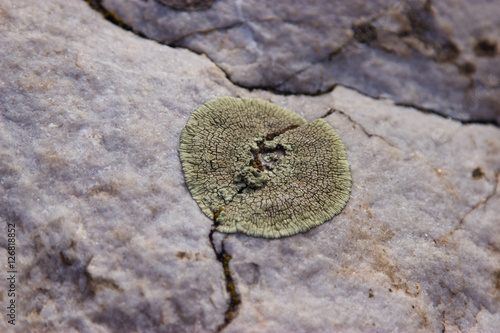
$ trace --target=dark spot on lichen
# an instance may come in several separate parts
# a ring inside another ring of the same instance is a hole
[[[352,29],[354,33],[354,38],[359,42],[368,44],[376,40],[377,40],[377,31],[374,25],[370,23],[359,23],[361,24],[356,24],[352,26]]]
[[[368,297],[371,298],[375,297],[374,296],[374,293],[372,289],[369,289],[369,293]]]
[[[223,210],[224,212],[224,208],[220,207],[218,209],[214,214],[214,219],[215,221]]]
[[[483,56],[492,57],[496,55],[497,51],[497,43],[488,39],[480,39],[476,44],[474,47],[474,51],[477,56]]]
[[[291,125],[281,130],[271,133],[267,134],[265,139],[269,141],[282,134],[289,130],[294,129],[300,126],[298,125]]]
[[[168,7],[176,10],[187,11],[197,11],[209,9],[215,2],[215,0],[155,0],[158,2]]]
[[[459,65],[458,66],[459,72],[463,75],[471,75],[475,73],[477,69],[475,64],[471,62],[467,61],[463,63]]]
[[[393,291],[390,287],[389,290],[388,288],[389,292],[393,292]]]
[[[259,157],[259,153],[261,149],[259,145],[259,151],[256,152],[252,151],[253,155],[254,155],[254,159],[251,161],[250,166],[261,171],[265,170],[264,169],[262,162]]]
[[[478,167],[476,168],[472,171],[472,175],[473,179],[477,180],[482,178],[485,175],[481,168],[482,167]]]

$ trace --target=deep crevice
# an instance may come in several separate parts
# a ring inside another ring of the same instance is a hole
[[[218,326],[216,332],[220,332],[228,326],[232,321],[237,316],[239,307],[241,303],[241,299],[236,290],[235,285],[234,279],[232,277],[229,267],[229,263],[232,257],[226,252],[223,239],[221,242],[221,250],[218,252],[213,239],[213,235],[216,230],[217,223],[216,220],[218,216],[223,209],[219,209],[219,211],[214,214],[213,224],[211,230],[209,234],[209,240],[217,260],[222,264],[224,274],[226,283],[226,289],[229,295],[229,303],[224,315],[224,322]]]

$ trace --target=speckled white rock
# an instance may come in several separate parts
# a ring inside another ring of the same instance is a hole
[[[433,1],[419,0],[398,1],[390,0],[364,1],[323,0],[317,1],[244,1],[218,0],[209,9],[192,12],[172,9],[153,0],[102,0],[102,6],[134,30],[163,43],[183,47],[206,54],[222,68],[233,82],[246,87],[265,87],[288,93],[315,93],[328,91],[337,84],[349,86],[375,97],[382,96],[389,97],[402,104],[431,110],[456,119],[500,122],[500,7],[496,2],[487,0],[474,1],[460,0]]]
[[[0,2],[0,113],[0,221],[16,221],[19,265],[17,332],[110,332],[133,331],[158,332],[215,331],[224,321],[228,298],[225,288],[224,273],[211,248],[208,235],[212,221],[203,215],[185,187],[177,152],[179,136],[187,118],[196,107],[213,98],[226,95],[264,98],[295,111],[310,121],[324,116],[344,140],[352,170],[353,194],[342,214],[307,233],[278,240],[257,239],[242,235],[215,235],[216,245],[223,239],[231,261],[229,266],[242,302],[236,317],[224,330],[228,332],[255,331],[431,331],[453,330],[491,332],[500,326],[500,223],[500,195],[498,189],[500,166],[500,129],[486,125],[468,125],[394,105],[388,100],[374,100],[342,87],[318,97],[283,96],[261,91],[248,92],[232,85],[208,58],[148,41],[113,26],[79,0],[46,2],[13,0]],[[0,261],[6,262],[6,234],[0,234]],[[1,313],[0,331],[14,331]],[[6,304],[5,280],[0,283],[0,302]]]

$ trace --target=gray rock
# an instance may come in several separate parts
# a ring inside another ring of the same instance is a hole
[[[16,222],[16,327],[9,324],[3,311],[0,317],[0,331],[78,332],[160,332],[215,331],[220,327],[229,332],[254,331],[434,331],[451,330],[494,332],[500,325],[500,223],[500,197],[498,189],[500,174],[500,129],[492,125],[466,124],[398,105],[388,99],[376,100],[341,86],[319,96],[285,96],[259,90],[248,91],[232,84],[206,56],[144,40],[109,23],[82,1],[53,1],[9,0],[0,3],[0,158],[0,219],[3,225]],[[179,137],[189,115],[204,102],[223,95],[266,99],[304,116],[309,122],[322,117],[336,130],[345,144],[353,178],[352,198],[339,216],[301,235],[274,240],[213,233],[214,254],[209,236],[212,222],[199,209],[186,188],[178,156]],[[223,248],[240,304],[223,327],[230,299],[224,269],[219,260]],[[0,234],[0,256],[5,277],[8,243],[6,227]],[[0,296],[4,307],[9,301],[6,279],[2,278]]]
[[[352,87],[374,97],[387,97],[402,105],[410,105],[464,121],[482,121],[500,123],[500,6],[495,2],[484,0],[471,2],[466,0],[427,1],[421,0],[396,1],[392,0],[364,1],[320,1],[308,2],[291,0],[283,1],[238,1],[218,0],[208,9],[192,12],[173,9],[153,0],[102,0],[102,7],[134,31],[165,44],[184,47],[207,55],[238,85],[250,88],[266,88],[289,94],[315,94],[327,92],[338,84]]]
[[[209,96],[233,94],[221,72],[205,58],[184,50],[176,50],[144,40],[105,21],[83,1],[14,1],[1,2],[0,12],[5,21],[1,28],[1,65],[0,177],[1,221],[17,221],[18,263],[18,327],[23,331],[68,332],[74,330],[82,332],[156,331],[159,326],[164,331],[214,331],[225,314],[227,297],[223,272],[207,240],[211,224],[198,208],[185,187],[177,152],[180,132],[191,112]],[[2,230],[2,266],[7,257],[4,249],[6,233]],[[8,327],[2,311],[0,331]]]

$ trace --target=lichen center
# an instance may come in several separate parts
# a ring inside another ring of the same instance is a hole
[[[280,145],[273,142],[266,141],[262,140],[257,144],[258,149],[252,149],[253,159],[250,163],[250,166],[260,171],[273,170],[276,165],[281,158],[285,156],[285,149]]]
[[[255,190],[260,189],[267,183],[274,173],[272,172],[286,154],[286,150],[282,145],[278,144],[273,139],[287,131],[298,127],[298,125],[292,125],[283,129],[266,135],[264,139],[255,142],[250,148],[251,155],[253,157],[247,166],[237,168],[234,179],[238,192],[239,193],[243,193],[245,189]]]
[[[258,157],[265,171],[266,170],[273,170],[277,163],[281,158],[285,156],[285,150],[281,147],[277,147],[279,148],[273,150],[262,152],[264,153],[258,153]]]

